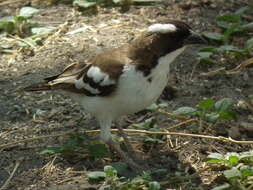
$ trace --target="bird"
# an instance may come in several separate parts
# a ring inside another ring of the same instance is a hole
[[[168,82],[170,75],[170,65],[176,58],[182,54],[188,45],[201,44],[206,44],[206,41],[201,34],[196,33],[189,25],[181,20],[166,20],[150,24],[142,33],[140,36],[118,47],[107,50],[89,59],[82,62],[69,65],[60,74],[46,78],[41,82],[33,84],[25,88],[26,91],[39,91],[58,90],[75,100],[87,112],[94,116],[97,120],[100,126],[100,136],[101,140],[112,148],[130,167],[139,170],[141,167],[136,162],[131,155],[123,151],[117,143],[113,141],[111,134],[111,127],[113,122],[122,116],[135,113],[144,109],[156,101],[162,93]],[[117,126],[122,133],[126,142],[127,138],[124,134],[121,126]]]

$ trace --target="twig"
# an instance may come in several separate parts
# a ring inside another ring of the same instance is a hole
[[[183,121],[187,120],[188,118],[184,116],[179,115],[175,115],[171,113],[165,111],[161,109],[159,109],[158,112],[164,114],[169,117],[177,119]]]
[[[231,70],[227,71],[227,74],[231,74],[229,73],[234,74],[232,73],[237,72],[244,68],[248,67],[253,66],[253,57],[251,58],[250,58],[246,60],[241,63],[235,68]]]
[[[4,190],[7,189],[8,186],[16,171],[19,166],[21,161],[19,161],[21,160],[17,161],[13,170],[9,177],[5,182],[1,188],[0,189],[0,190]]]
[[[69,131],[65,133],[51,135],[41,136],[31,138],[23,139],[24,140],[16,141],[14,142],[1,145],[0,146],[0,153],[1,151],[1,150],[12,147],[21,143],[24,143],[36,140],[40,140],[41,139],[55,137],[66,136],[74,133],[72,132],[74,131]]]
[[[230,138],[220,136],[216,137],[214,136],[195,134],[184,133],[176,132],[158,132],[142,130],[130,129],[124,129],[124,132],[128,133],[131,135],[141,134],[152,135],[168,135],[181,136],[185,136],[197,138],[202,138],[207,139],[214,140],[231,143],[238,144],[253,144],[253,141],[238,141],[233,139],[229,137]],[[1,145],[0,146],[0,150],[4,150],[4,149],[12,147],[21,143],[24,143],[36,140],[40,140],[41,139],[55,137],[66,136],[74,133],[72,132],[74,131],[70,131],[65,133],[59,134],[51,135],[35,137],[36,138],[28,138],[23,140],[17,141],[14,142]],[[88,130],[86,131],[82,131],[82,133],[90,134],[99,133],[100,133],[100,130]],[[112,129],[111,132],[118,132],[118,129]]]
[[[8,34],[8,36],[9,36],[14,39],[22,42],[26,44],[32,48],[35,49],[36,47],[36,46],[32,44],[32,43],[25,39],[22,39],[18,37]]]
[[[195,119],[190,119],[185,121],[184,121],[180,123],[168,128],[169,130],[177,128],[185,125],[190,123],[197,122],[199,121]]]
[[[219,69],[204,73],[201,73],[200,76],[207,77],[209,77],[214,76],[218,74],[222,74],[226,73],[225,67],[223,67],[219,68]]]
[[[226,70],[226,68],[224,67],[222,67],[216,70],[205,73],[201,73],[200,76],[207,77],[214,76],[220,74],[232,75],[240,73],[243,70],[241,69],[245,69],[245,68],[253,66],[253,57],[244,61],[236,67],[235,68],[230,70]]]
[[[0,6],[7,5],[13,3],[15,3],[24,1],[26,0],[8,0],[10,1],[5,1],[0,3]]]

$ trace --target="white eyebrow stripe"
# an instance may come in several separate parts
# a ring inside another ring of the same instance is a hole
[[[150,32],[165,33],[175,32],[177,29],[177,28],[175,25],[171,24],[164,24],[156,23],[158,24],[153,24],[148,27],[148,31]]]

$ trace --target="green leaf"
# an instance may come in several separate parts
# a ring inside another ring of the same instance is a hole
[[[208,163],[224,163],[225,158],[224,157],[222,154],[216,153],[212,153],[208,155],[206,160],[207,160]]]
[[[218,52],[222,53],[228,51],[238,51],[240,50],[236,47],[232,45],[223,45],[216,49],[217,51]]]
[[[213,59],[207,58],[202,58],[198,60],[202,63],[212,64],[215,64],[215,61]]]
[[[144,141],[146,143],[152,143],[156,144],[160,143],[161,144],[165,142],[157,138],[146,137]]]
[[[100,181],[105,179],[106,175],[106,173],[104,172],[99,171],[95,171],[93,172],[89,172],[87,175],[89,180],[96,181]]]
[[[31,31],[33,35],[44,34],[49,33],[56,29],[57,28],[50,26],[46,26],[48,27],[35,27],[31,29]]]
[[[205,119],[209,122],[215,123],[219,118],[219,116],[220,118],[219,113],[215,112],[213,112],[205,114]]]
[[[218,21],[217,24],[220,28],[227,29],[231,27],[231,23],[230,23],[223,21]]]
[[[220,16],[216,18],[217,21],[221,21],[231,23],[240,23],[241,21],[241,17],[238,15],[223,15],[225,16]]]
[[[168,107],[168,103],[162,103],[158,104],[159,108],[167,108]]]
[[[155,111],[159,109],[160,108],[164,108],[168,107],[168,104],[167,103],[163,103],[159,104],[154,103],[152,104],[146,108],[146,110],[153,111]]]
[[[156,123],[156,120],[153,118],[148,118],[150,119],[146,119],[144,122],[137,124],[132,125],[131,127],[137,129],[143,129],[148,130],[154,127]]]
[[[10,21],[1,21],[0,24],[0,30],[2,30],[8,33],[12,33],[15,29],[15,27],[14,22]]]
[[[155,103],[152,104],[146,108],[147,110],[151,111],[155,111],[159,109],[159,106]]]
[[[148,190],[160,190],[161,187],[159,183],[155,181],[151,182],[149,182],[149,185]]]
[[[239,154],[238,156],[236,155],[232,155],[230,156],[229,156],[228,160],[231,166],[235,166],[239,161]]]
[[[241,173],[244,178],[251,176],[253,176],[253,169],[249,168],[248,169],[242,170]]]
[[[212,190],[229,190],[231,186],[230,184],[226,183],[224,184],[211,189]]]
[[[253,151],[246,151],[248,152],[244,152],[240,153],[240,159],[244,159],[253,158]]]
[[[253,30],[253,22],[252,22],[245,24],[241,26],[241,29],[244,31],[249,31]]]
[[[105,144],[98,141],[92,141],[88,148],[91,155],[95,158],[102,158],[110,156],[110,154],[108,150],[108,149]]]
[[[107,177],[112,177],[117,176],[117,170],[113,167],[109,165],[108,165],[104,167],[104,171]]]
[[[97,2],[93,1],[85,0],[74,0],[73,3],[74,6],[77,6],[83,8],[88,8],[96,6]]]
[[[253,49],[253,37],[252,37],[246,41],[246,47],[252,49]]]
[[[26,18],[22,16],[15,16],[13,20],[15,24],[15,25],[25,23],[23,22],[27,22],[27,18]]]
[[[223,35],[219,33],[211,32],[204,32],[203,35],[207,38],[209,39],[218,41],[222,41]]]
[[[240,24],[235,24],[230,27],[224,32],[222,38],[220,39],[226,43],[228,43],[232,35],[235,33],[242,31],[244,29],[242,29]]]
[[[63,152],[63,148],[61,147],[47,147],[47,148],[39,153],[39,154],[44,155],[53,155],[58,153],[62,153]]]
[[[219,119],[229,120],[236,119],[236,116],[234,112],[230,111],[226,111],[224,112],[220,112],[218,113],[219,117]]]
[[[85,137],[83,135],[77,134],[76,135],[70,136],[70,137],[64,146],[64,148],[68,150],[69,151],[73,151],[77,148],[82,147],[84,144]]]
[[[139,6],[144,6],[155,5],[160,4],[164,1],[162,0],[132,0],[134,5]]]
[[[32,16],[40,11],[40,10],[37,9],[32,7],[22,7],[20,10],[20,11],[19,15],[27,18],[33,17]]]
[[[224,176],[228,179],[236,178],[240,178],[241,177],[241,173],[240,170],[239,170],[236,168],[231,168],[233,169],[226,170],[223,172]]]
[[[112,163],[112,167],[118,172],[116,173],[123,173],[128,169],[128,165],[126,163],[122,162],[118,162],[116,163]]]
[[[209,98],[210,99],[203,100],[199,102],[197,106],[203,110],[205,111],[215,106],[213,105],[215,104],[214,100]]]
[[[211,52],[198,52],[198,58],[200,62],[204,63],[213,64],[214,62],[210,57],[214,54]]]
[[[232,107],[234,103],[232,99],[230,98],[224,98],[220,100],[215,103],[215,109],[219,112],[224,112],[229,111]]]
[[[212,64],[216,62],[210,58],[212,57],[210,56],[214,55],[214,52],[215,54],[217,48],[215,47],[209,47],[207,48],[203,48],[199,50],[198,54],[198,58],[200,62],[205,63]]]
[[[212,52],[212,53],[216,52],[217,47],[204,47],[206,48],[202,48],[198,51],[201,52]]]
[[[198,52],[198,55],[200,59],[206,58],[210,58],[211,54],[212,55],[214,54],[211,52]]]
[[[152,176],[159,176],[166,175],[168,172],[168,170],[163,168],[160,169],[152,170],[151,173]]]
[[[184,115],[191,116],[195,116],[197,111],[195,108],[189,107],[181,107],[176,110],[172,112],[174,113],[172,114],[177,115]]]

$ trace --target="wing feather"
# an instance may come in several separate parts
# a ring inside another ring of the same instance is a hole
[[[63,90],[86,95],[87,96],[108,96],[112,94],[115,90],[117,86],[118,80],[123,71],[124,64],[127,63],[126,58],[122,57],[120,52],[123,51],[120,49],[115,49],[112,51],[106,52],[99,55],[95,57],[87,63],[72,64],[66,67],[63,72],[57,75],[51,77],[45,78],[45,82],[40,84],[37,88],[33,84],[32,88],[26,88],[26,90],[31,91],[62,89]]]

